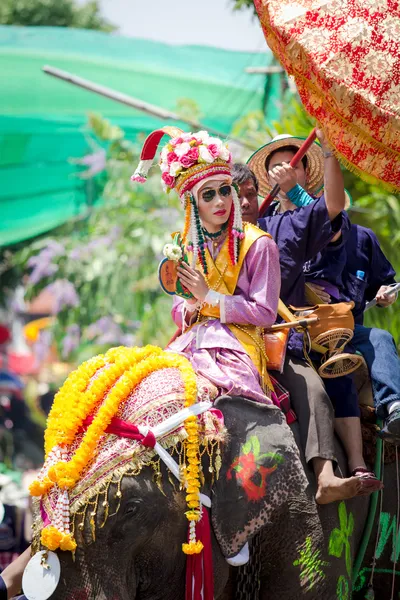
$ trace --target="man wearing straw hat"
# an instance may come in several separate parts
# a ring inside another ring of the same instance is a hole
[[[383,253],[375,235],[370,229],[352,224],[343,214],[341,232],[334,236],[328,246],[305,264],[306,278],[323,301],[330,302],[353,300],[356,304],[353,312],[356,323],[352,345],[366,360],[373,387],[375,408],[379,417],[385,421],[381,437],[400,443],[400,362],[395,343],[389,332],[376,328],[365,328],[362,323],[366,299],[376,295],[378,306],[387,306],[395,301],[396,295],[386,296],[388,285],[393,284],[395,272]],[[288,163],[304,140],[284,135],[277,138],[253,155],[254,168],[261,173],[261,181],[266,189],[278,183],[282,191],[278,203],[269,207],[267,215],[272,216],[307,206],[314,202],[315,195],[321,189],[322,153],[326,168],[330,169],[330,162],[337,162],[331,151],[312,144],[303,164],[292,170]],[[351,378],[345,377],[325,383],[332,400],[346,398],[348,405],[353,407],[349,414],[343,413],[342,417],[357,416],[357,394]],[[348,427],[350,420],[339,420],[339,428]],[[350,197],[346,193],[345,210],[351,205]],[[264,175],[261,169],[261,157],[264,162]]]
[[[260,179],[260,192],[265,196],[272,186],[268,179],[266,170],[273,160],[282,179],[286,179],[280,197],[283,207],[282,215],[275,209],[276,217],[258,221],[260,226],[270,232],[279,246],[282,277],[281,297],[286,304],[305,305],[303,264],[325,249],[334,236],[339,237],[343,224],[348,227],[345,215],[342,213],[346,200],[340,166],[329,150],[314,143],[297,169],[292,169],[288,164],[304,140],[290,136],[279,136],[252,156],[249,163]],[[301,359],[303,355],[302,342],[293,334],[282,380],[290,390],[295,410],[298,414],[307,461],[311,460],[319,482],[332,476],[333,440],[333,417],[330,403],[322,382],[318,375],[307,368]],[[339,428],[342,424],[342,433],[349,458],[350,470],[372,491],[380,486],[373,474],[367,471],[362,454],[362,443],[356,394],[347,394],[353,384],[347,379],[345,394],[351,397],[351,414],[340,414]],[[234,169],[235,182],[239,184],[244,218],[254,220],[255,216],[256,196],[257,178],[247,167],[240,166]],[[310,186],[315,194],[325,184],[325,196],[303,211],[291,212],[296,207],[283,191],[295,188],[295,199],[301,204],[305,194],[299,184]],[[307,415],[301,414],[304,410],[304,392],[308,395]],[[299,376],[307,384],[299,387]],[[323,135],[319,131],[319,137],[323,144]],[[286,172],[285,166],[289,167],[290,173]]]

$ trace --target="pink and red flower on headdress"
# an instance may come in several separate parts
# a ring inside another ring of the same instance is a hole
[[[219,159],[230,164],[232,163],[232,156],[227,146],[220,139],[210,136],[205,130],[194,134],[188,133],[184,133],[178,137],[173,139],[163,148],[160,158],[160,165],[162,173],[162,180],[167,191],[174,188],[176,183],[176,179],[187,169],[197,164],[210,164]]]
[[[167,126],[153,132],[147,137],[142,150],[139,164],[131,179],[136,182],[145,183],[149,170],[153,164],[158,145],[164,135],[172,136],[170,142],[162,149],[160,159],[160,166],[162,174],[162,181],[164,189],[168,192],[175,187],[181,195],[187,191],[200,179],[207,177],[207,169],[213,170],[214,165],[216,171],[221,172],[225,171],[229,174],[232,161],[232,156],[226,144],[219,139],[211,136],[205,131],[200,131],[196,133],[186,133],[173,127]],[[198,173],[189,172],[189,170],[199,165]]]

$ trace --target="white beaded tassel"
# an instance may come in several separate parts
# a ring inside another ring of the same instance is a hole
[[[190,224],[189,235],[193,248],[192,252],[193,252],[191,264],[191,267],[195,269],[198,256],[199,247],[199,243],[197,229],[196,225],[195,212],[192,204],[190,215]]]
[[[235,237],[234,252],[235,250],[235,263],[237,263],[239,254],[240,241],[244,236],[243,229],[243,225],[240,201],[235,186],[232,186],[232,194],[234,215],[232,227]]]

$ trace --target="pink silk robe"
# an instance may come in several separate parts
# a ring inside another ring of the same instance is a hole
[[[240,395],[262,403],[272,403],[262,389],[260,377],[257,369],[241,344],[220,319],[213,319],[195,325],[172,342],[167,349],[184,355],[189,359],[195,371],[213,383],[221,394]],[[279,251],[274,241],[266,236],[262,236],[253,243],[247,253],[240,273],[234,295],[224,295],[224,310],[220,311],[225,317],[224,323],[249,324],[264,327],[270,327],[276,319],[280,288],[280,276]],[[190,323],[190,317],[184,324],[185,312],[185,300],[175,295],[172,310],[172,316],[177,326],[184,330]],[[209,244],[210,253],[213,251]]]

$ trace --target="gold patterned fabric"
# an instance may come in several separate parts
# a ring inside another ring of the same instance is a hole
[[[301,99],[306,109],[323,127],[327,137],[346,167],[368,180],[382,182],[393,191],[400,191],[400,5],[394,0],[286,0],[254,0],[267,42],[288,73],[294,77]]]
[[[88,508],[95,513],[99,503],[107,500],[108,489],[111,483],[117,484],[119,490],[123,476],[137,475],[143,467],[158,458],[153,448],[146,447],[137,441],[112,434],[104,434],[100,440],[97,452],[77,483],[69,492],[70,511],[72,526],[75,527],[75,516],[82,524]],[[184,384],[179,370],[175,368],[166,368],[150,374],[138,384],[120,408],[117,417],[127,422],[152,428],[160,424],[184,408],[185,395]],[[216,411],[208,411],[198,417],[201,446],[223,442],[225,435],[225,431],[222,418],[218,418]],[[34,527],[36,536],[48,522],[53,524],[60,495],[59,489],[55,486],[49,493],[36,500],[36,518]],[[158,442],[172,454],[180,443],[187,438],[187,433],[183,423],[171,432],[159,438]],[[213,401],[217,395],[217,388],[199,376],[197,389],[198,401],[207,400]],[[82,440],[83,432],[81,432],[67,451],[67,457],[69,460]]]

